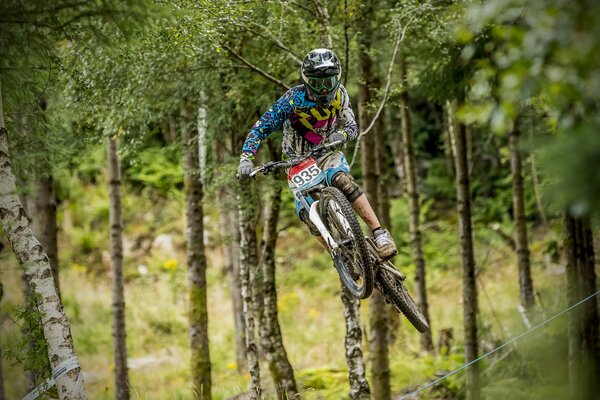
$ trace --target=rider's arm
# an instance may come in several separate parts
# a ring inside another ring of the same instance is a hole
[[[347,137],[347,141],[353,140],[357,138],[358,134],[358,130],[353,110],[351,105],[349,96],[345,88],[340,84],[341,98],[341,107],[339,117],[339,130],[344,131]]]
[[[294,108],[294,96],[297,91],[293,88],[288,91],[272,105],[270,109],[261,116],[251,129],[244,143],[242,150],[242,158],[249,159],[253,159],[258,149],[261,142],[265,139],[273,132],[282,128],[284,121],[289,118]]]

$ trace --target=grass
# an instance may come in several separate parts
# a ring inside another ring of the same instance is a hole
[[[303,399],[348,399],[347,375],[344,354],[344,319],[339,293],[339,279],[317,242],[296,225],[281,234],[277,257],[279,319],[287,352],[294,369]],[[176,231],[173,219],[180,204],[176,202],[162,211],[171,222],[167,231],[176,233],[177,254],[161,256],[144,254],[126,259],[126,322],[132,399],[191,399],[188,340],[185,258],[181,247],[182,229]],[[452,328],[454,333],[454,345],[450,357],[431,357],[420,352],[418,333],[401,317],[396,340],[390,348],[391,383],[394,393],[403,393],[463,364],[462,345],[461,273],[456,231],[453,222],[437,221],[436,225],[426,230],[424,247],[428,265],[428,280],[431,321],[434,337],[441,328]],[[84,371],[88,394],[91,399],[109,399],[114,398],[111,323],[111,292],[109,274],[96,264],[101,257],[96,253],[89,257],[73,256],[76,239],[62,242],[69,249],[63,253],[60,279],[65,308],[71,323],[75,347]],[[476,260],[478,268],[480,339],[485,350],[523,331],[524,326],[518,311],[518,283],[515,254],[488,231],[476,231]],[[233,318],[228,281],[222,270],[222,259],[217,235],[209,231],[208,265],[209,305],[209,330],[214,400],[224,399],[247,390],[248,374],[238,374],[235,363]],[[486,369],[484,393],[488,399],[517,398],[506,395],[528,389],[528,383],[521,378],[524,363],[557,363],[565,349],[550,355],[542,343],[558,343],[566,327],[564,321],[518,346],[520,356],[494,366],[488,361],[482,364],[482,370]],[[564,276],[547,273],[542,260],[543,237],[532,242],[532,261],[535,287],[540,293],[549,313],[564,304]],[[1,279],[6,289],[2,313],[10,316],[10,306],[21,302],[19,269],[14,267],[14,260],[2,259]],[[20,398],[26,394],[22,368],[5,359],[3,363],[8,398]],[[425,393],[425,398],[460,392],[463,377],[458,373],[435,391]],[[4,346],[12,346],[19,334],[17,323],[5,317],[1,333]],[[404,251],[395,261],[407,274],[410,288],[414,271],[408,251]],[[145,219],[137,215],[128,230],[129,235],[142,232]],[[95,252],[107,247],[107,238],[94,237]],[[362,302],[362,327],[368,327],[368,302]],[[394,218],[401,219],[406,211],[404,205],[396,204]],[[261,372],[268,387],[270,379],[267,366],[263,364]],[[559,378],[552,393],[563,393],[564,385]],[[128,200],[127,213],[133,213],[135,201]],[[548,391],[540,388],[535,396],[542,398]],[[161,216],[152,218],[152,223],[160,225]],[[368,361],[369,353],[365,337],[364,352]],[[140,264],[147,266],[147,273],[141,273]],[[208,218],[216,219],[209,209]],[[141,207],[149,200],[140,199]],[[82,218],[66,215],[66,219]]]

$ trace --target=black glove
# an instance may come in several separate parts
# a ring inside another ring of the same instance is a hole
[[[238,169],[237,176],[240,179],[247,179],[249,178],[254,166],[252,161],[249,159],[241,159],[240,162]]]
[[[341,141],[341,143],[335,147],[338,149],[342,148],[343,146],[347,141],[347,136],[346,132],[342,131],[337,131],[332,134],[327,138],[326,143],[330,143],[337,142]]]

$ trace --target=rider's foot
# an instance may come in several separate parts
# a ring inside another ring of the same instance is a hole
[[[377,252],[380,257],[385,260],[389,259],[397,254],[397,249],[393,239],[391,235],[387,229],[377,228],[373,233],[373,237]]]

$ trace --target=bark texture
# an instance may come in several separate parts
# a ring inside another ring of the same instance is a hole
[[[527,311],[531,310],[535,303],[533,284],[531,274],[530,254],[529,250],[527,229],[524,196],[524,183],[522,167],[522,156],[519,146],[519,142],[521,134],[520,128],[517,121],[515,121],[509,136],[509,144],[511,155],[512,189],[513,207],[513,217],[515,225],[515,242],[518,261],[518,265],[520,296],[520,301]]]
[[[0,362],[0,400],[4,400],[6,399],[4,386],[4,382],[3,371],[2,362]],[[1,282],[0,284],[0,303],[1,303],[3,296],[3,286]],[[0,360],[4,359],[3,358],[3,350],[0,342]],[[1,252],[1,247],[0,250]]]
[[[60,374],[55,378],[59,399],[85,399],[86,395],[83,383],[83,378],[75,352],[69,322],[59,298],[55,287],[49,260],[40,243],[34,235],[28,219],[19,199],[11,164],[9,150],[8,134],[4,123],[1,90],[0,93],[0,223],[10,243],[16,258],[23,267],[25,277],[38,299],[38,308],[42,316],[44,334],[47,344],[49,361],[53,369],[66,362],[71,366],[77,366],[64,374]]]
[[[275,253],[277,237],[277,227],[281,202],[281,186],[271,177],[268,185],[271,189],[267,195],[261,261],[260,266],[262,273],[262,296],[263,306],[260,313],[260,327],[261,349],[267,360],[273,381],[276,388],[277,399],[283,400],[295,397],[298,393],[293,370],[284,346],[278,318],[275,267]]]
[[[256,277],[258,265],[256,238],[257,203],[251,186],[251,182],[245,181],[240,183],[239,196],[239,213],[241,240],[240,276],[243,304],[243,312],[246,331],[246,348],[247,362],[250,378],[249,394],[252,399],[257,399],[261,397],[261,391],[259,357],[258,347],[256,341],[255,324],[256,312],[255,295],[252,290],[256,287],[251,283],[256,282]]]
[[[58,230],[56,217],[57,201],[54,185],[53,175],[45,173],[37,179],[37,188],[35,198],[33,204],[33,212],[32,227],[35,235],[38,239],[49,257],[50,263],[57,292],[60,298],[60,292],[58,262],[58,253],[57,236]]]
[[[350,400],[370,400],[370,390],[368,382],[366,378],[366,372],[361,344],[362,340],[362,332],[360,326],[360,304],[359,300],[352,296],[340,280],[342,289],[341,294],[342,301],[344,305],[344,314],[346,326],[346,334],[345,341],[346,357],[348,368],[350,387]]]
[[[385,305],[385,301],[378,291],[374,291],[369,300],[370,340],[371,383],[374,398],[381,400],[391,399],[390,377],[388,347],[388,330]],[[377,86],[376,69],[369,54],[371,47],[371,38],[373,31],[370,17],[373,11],[374,2],[370,1],[365,3],[363,12],[359,21],[359,26],[361,33],[359,37],[359,62],[360,74],[359,95],[359,129],[366,129],[373,116],[367,109],[369,102],[373,99],[372,88]],[[362,137],[361,161],[363,184],[363,190],[374,210],[379,211],[379,200],[378,202],[380,168],[377,141],[377,134],[371,133]]]
[[[239,215],[235,201],[234,190],[230,187],[226,185],[222,185],[218,191],[221,231],[223,248],[224,264],[224,268],[227,272],[229,277],[234,321],[236,365],[238,372],[243,372],[247,370],[246,361],[246,347],[245,338],[244,317],[242,307],[242,301],[240,277],[240,242]],[[227,150],[222,138],[218,137],[213,139],[213,154],[216,164],[220,165],[225,162],[225,154]]]
[[[406,89],[407,85],[405,84],[404,89],[400,95],[401,128],[404,146],[404,153],[406,193],[407,193],[409,202],[409,228],[411,240],[412,252],[413,260],[415,264],[415,289],[416,301],[425,318],[429,321],[429,317],[426,280],[426,268],[422,245],[422,238],[420,224],[420,208],[416,161],[413,139],[411,119],[409,109],[409,97]],[[431,333],[433,329],[429,329],[428,331],[420,335],[421,345],[422,349],[430,353],[434,352],[434,347]],[[401,64],[402,80],[406,83],[406,66],[403,60]]]
[[[459,222],[459,234],[461,250],[461,258],[463,270],[463,309],[464,341],[466,362],[470,362],[478,357],[477,325],[477,296],[472,226],[471,197],[466,136],[466,128],[462,123],[455,127],[455,135],[454,139],[456,155],[455,163]],[[466,400],[478,400],[480,396],[479,377],[479,367],[477,363],[468,368],[466,372],[467,384]]]
[[[598,301],[595,297],[571,311],[569,315],[569,358],[568,362],[569,370],[569,380],[571,396],[581,400],[589,400],[596,399],[600,389],[600,381],[598,377],[600,373],[600,346],[598,306]],[[593,242],[593,238],[589,218],[574,218],[567,212],[565,216],[565,227],[564,246],[567,262],[566,266],[569,304],[574,304],[596,292],[595,254]]]
[[[128,375],[125,318],[125,305],[123,275],[123,230],[121,192],[121,177],[118,152],[118,137],[107,138],[108,167],[109,177],[109,216],[110,222],[112,289],[112,304],[113,324],[112,329],[115,372],[115,400],[128,400],[130,396],[130,389]]]
[[[181,110],[183,124],[182,131],[182,140],[185,196],[186,200],[186,242],[189,288],[189,311],[191,362],[193,393],[194,399],[211,399],[211,370],[208,331],[208,309],[207,305],[206,262],[203,234],[203,187],[200,172],[198,137],[193,134],[193,121],[188,105],[184,104]]]

